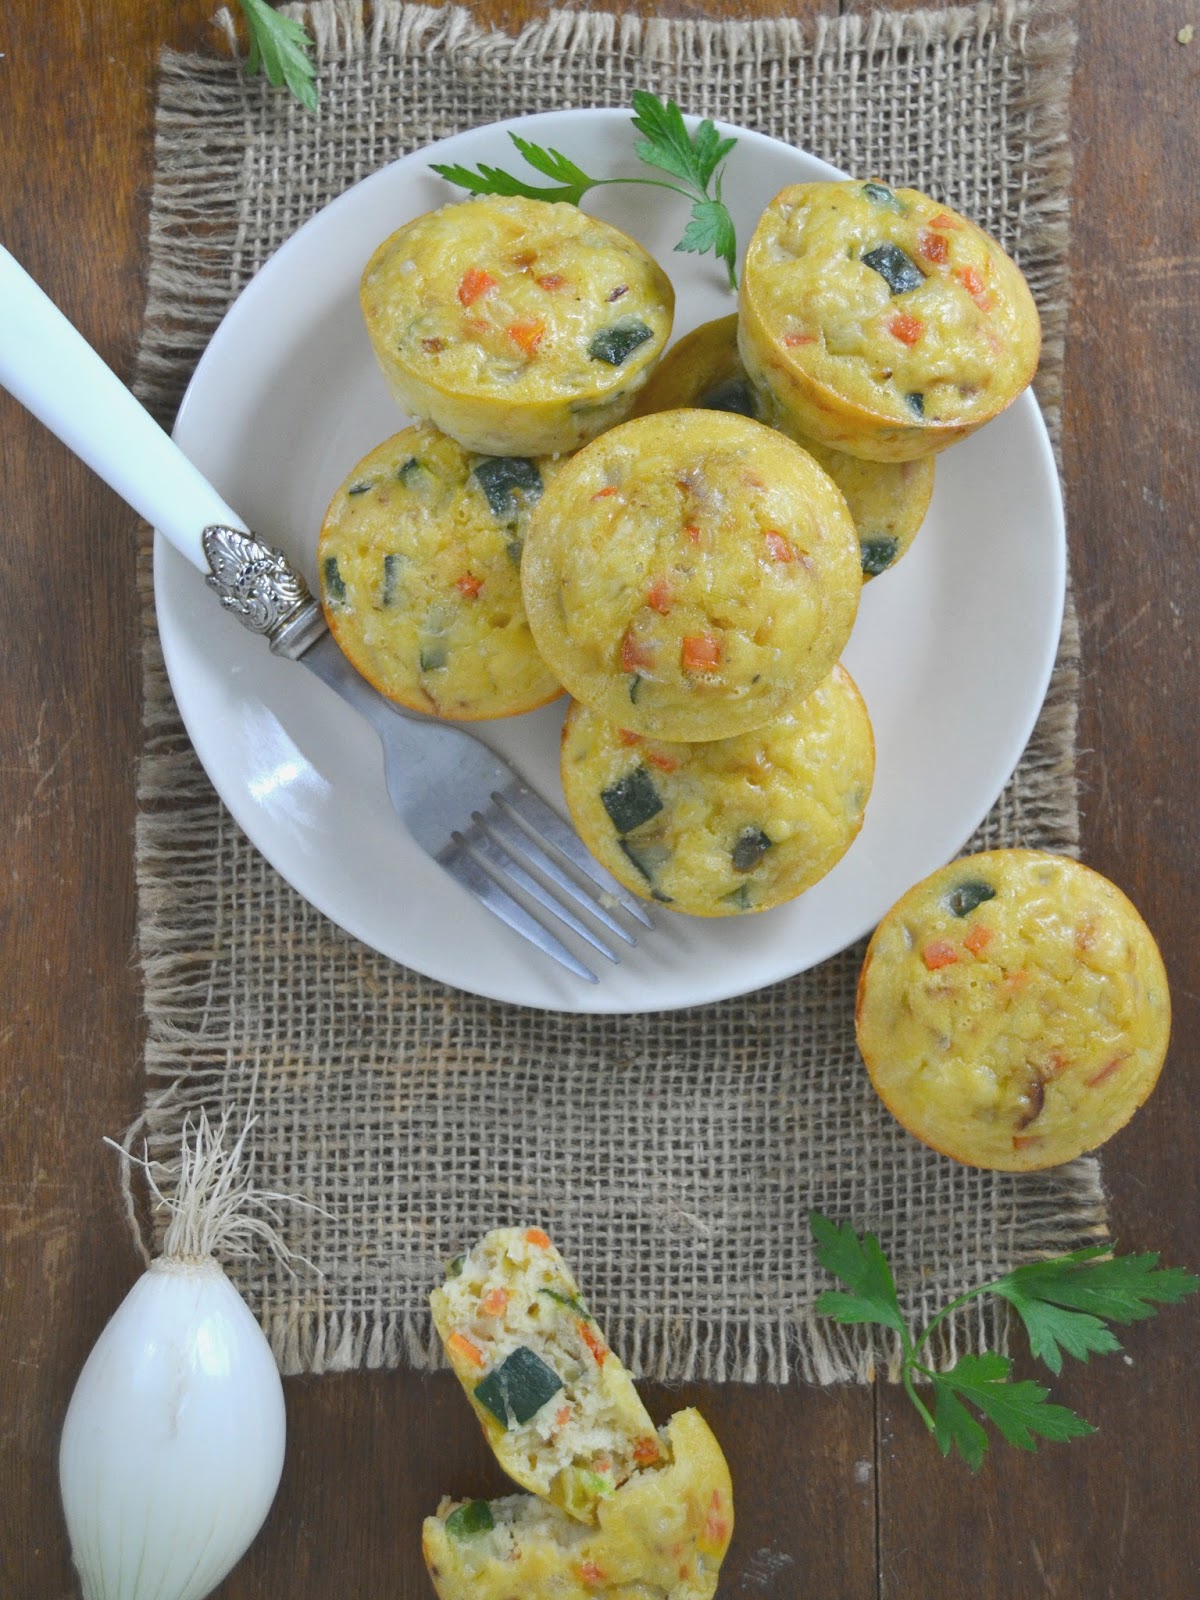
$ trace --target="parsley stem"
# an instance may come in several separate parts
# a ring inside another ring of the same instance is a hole
[[[589,179],[590,187],[605,186],[616,184],[633,184],[657,187],[671,191],[689,200],[694,200],[698,197],[699,191],[686,190],[675,185],[661,180],[644,179],[633,177],[620,177],[611,179]]]
[[[935,1432],[934,1420],[930,1412],[918,1395],[912,1377],[913,1370],[919,1371],[928,1376],[932,1376],[927,1370],[909,1358],[904,1365],[902,1377],[903,1386],[912,1403],[922,1418],[929,1432]]]
[[[953,1299],[932,1318],[924,1330],[912,1345],[910,1354],[914,1357],[937,1327],[958,1309],[971,1301],[991,1292],[991,1283],[975,1287]]]

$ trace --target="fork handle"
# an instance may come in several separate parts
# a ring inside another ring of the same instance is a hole
[[[0,245],[0,384],[9,391],[197,568],[207,573],[210,568],[202,542],[203,529],[212,524],[247,531],[243,522],[7,250]]]

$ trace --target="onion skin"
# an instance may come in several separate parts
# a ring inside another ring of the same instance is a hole
[[[60,1449],[60,1484],[72,1550],[86,1600],[203,1600],[234,1566],[264,1523],[282,1472],[286,1432],[283,1392],[275,1359],[258,1324],[218,1263],[205,1260],[158,1260],[135,1284],[103,1331],[82,1370],[66,1414]]]

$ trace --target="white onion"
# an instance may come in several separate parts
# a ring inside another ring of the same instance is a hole
[[[278,1197],[257,1194],[238,1170],[246,1131],[228,1155],[202,1118],[193,1146],[186,1143],[177,1194],[166,1203],[173,1213],[162,1254],[140,1278],[110,1320],[84,1366],[68,1408],[60,1448],[60,1484],[72,1550],[86,1600],[203,1600],[238,1561],[264,1521],[278,1486],[285,1449],[285,1407],[277,1365],[262,1331],[210,1250],[221,1245],[236,1255],[251,1239],[270,1236],[272,1225],[246,1208]]]

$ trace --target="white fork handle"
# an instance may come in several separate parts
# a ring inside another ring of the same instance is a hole
[[[136,511],[202,572],[210,569],[200,540],[207,525],[221,524],[243,530],[247,527],[7,250],[0,245],[0,382]]]

